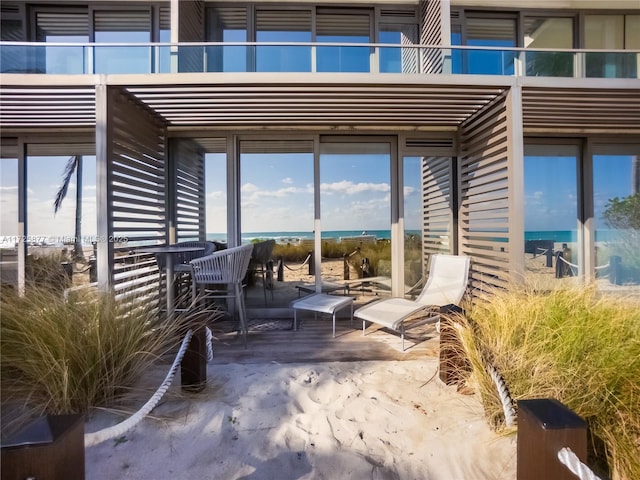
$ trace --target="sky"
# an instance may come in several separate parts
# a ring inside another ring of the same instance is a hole
[[[312,231],[314,219],[313,196],[313,157],[311,153],[270,154],[243,154],[241,158],[241,207],[243,232]],[[345,154],[337,152],[320,154],[321,212],[323,230],[386,230],[390,228],[390,188],[389,155],[382,153]],[[525,156],[525,231],[575,230],[577,225],[576,159],[571,155],[550,156],[545,154]],[[54,157],[29,157],[27,180],[28,231],[31,235],[44,236],[51,240],[73,235],[74,229],[76,183],[74,176],[61,210],[54,216],[53,201],[63,178],[64,168],[69,156]],[[630,177],[632,156],[594,155],[594,176],[596,228],[606,228],[601,216],[608,200],[614,197],[624,197],[632,193]],[[208,233],[226,233],[226,160],[224,154],[207,154],[206,159],[206,224]],[[0,164],[0,235],[15,235],[17,231],[17,160],[1,159]],[[420,229],[420,188],[419,157],[405,157],[405,226],[407,230]],[[95,157],[85,155],[83,163],[83,236],[96,235],[96,202]]]

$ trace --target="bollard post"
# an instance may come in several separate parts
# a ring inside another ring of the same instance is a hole
[[[545,256],[546,254],[546,267],[550,267],[549,268],[553,267],[553,250],[552,248],[548,248],[546,251]]]
[[[587,458],[587,423],[580,417],[560,402],[554,399],[531,399],[518,401],[517,467],[517,480],[536,480],[543,479],[566,480],[575,480],[575,476],[558,460],[557,453],[564,447],[569,447],[584,464]]]
[[[64,283],[65,287],[71,286],[73,282],[73,263],[71,262],[61,262],[61,266],[64,273]]]
[[[32,478],[39,480],[85,480],[84,425],[84,419],[79,413],[69,415],[55,415],[39,417],[7,440],[2,442],[0,465],[0,477],[4,480],[21,480]]]
[[[277,276],[277,281],[282,282],[284,279],[284,273],[283,275],[284,269],[284,265],[283,258],[281,255],[278,259]]]
[[[315,275],[314,259],[313,252],[314,251],[309,251],[308,253],[309,257],[309,261],[308,272],[309,275]]]
[[[350,278],[350,270],[348,260],[348,254],[344,252],[343,257],[343,279],[345,280],[349,280]]]
[[[609,266],[610,270],[610,276],[609,274],[610,283],[616,285],[622,285],[621,264],[621,256],[610,256]]]
[[[194,331],[183,357],[181,364],[181,381],[182,389],[189,392],[197,392],[201,391],[206,387],[207,369],[206,352],[207,352],[205,328],[201,326]]]
[[[563,255],[562,251],[558,251],[555,255],[556,259],[555,278],[563,278],[563,276],[564,266],[562,261]]]
[[[468,360],[463,355],[463,350],[454,330],[453,322],[448,314],[455,313],[460,314],[464,311],[458,306],[452,304],[441,307],[440,326],[440,331],[439,376],[442,382],[448,385],[459,385],[465,378],[466,374],[470,372],[470,366]]]
[[[96,257],[90,257],[88,261],[89,267],[89,281],[92,283],[97,282],[97,262]]]

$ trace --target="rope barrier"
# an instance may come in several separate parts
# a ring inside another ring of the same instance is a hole
[[[601,478],[594,474],[592,470],[578,458],[576,454],[568,447],[564,447],[559,450],[557,456],[560,462],[564,465],[575,475],[581,480],[602,480]]]
[[[207,348],[207,362],[212,362],[213,360],[214,355],[212,342],[213,338],[213,335],[211,330],[209,327],[205,327],[206,344]]]
[[[596,266],[595,269],[597,271],[605,270],[605,269],[610,267],[610,264],[606,263],[608,264],[599,265],[601,266]]]
[[[571,267],[572,271],[574,276],[578,275],[577,274],[578,265],[573,264],[569,262],[561,256],[556,257],[563,262]]]
[[[178,367],[180,364],[193,334],[193,330],[190,329],[186,334],[181,346],[168,373],[163,382],[151,398],[135,413],[127,419],[120,423],[93,433],[85,434],[84,440],[85,448],[90,447],[111,439],[119,437],[139,423],[142,419],[152,411],[168,389],[172,382]]]
[[[301,265],[296,268],[292,268],[288,266],[285,264],[283,264],[288,270],[295,271],[302,269],[309,261],[311,258],[311,254],[309,254],[305,260]]]
[[[507,427],[511,427],[517,424],[517,415],[508,389],[504,380],[497,370],[492,364],[488,364],[487,368],[498,392],[502,405]]]

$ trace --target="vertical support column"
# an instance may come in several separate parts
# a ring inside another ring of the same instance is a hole
[[[179,42],[179,0],[170,0],[170,40],[171,44],[170,51],[170,73],[178,73],[178,48],[176,44]]]
[[[165,160],[165,181],[166,189],[165,193],[166,207],[166,242],[172,244],[177,242],[177,213],[176,184],[178,155],[175,153],[179,150],[175,143],[181,140],[176,139],[171,141],[166,141],[165,146],[167,153]]]
[[[576,166],[579,180],[578,191],[578,239],[577,252],[578,274],[582,281],[589,283],[595,281],[596,254],[595,248],[596,242],[595,235],[594,204],[593,159],[593,151],[592,142],[587,139],[583,144],[580,154],[577,159],[578,164]]]
[[[21,138],[18,142],[18,152],[17,150],[18,161],[18,253],[17,277],[18,283],[18,292],[21,296],[25,294],[26,282],[26,266],[27,244],[26,240],[28,231],[27,230],[27,166],[26,162],[27,154],[27,146]]]
[[[404,297],[404,205],[404,181],[403,176],[404,172],[403,159],[399,151],[397,143],[390,143],[390,157],[391,203],[391,258],[392,296]]]
[[[227,157],[227,236],[228,247],[240,245],[241,240],[240,233],[241,218],[240,205],[240,153],[237,138],[234,134],[227,137],[226,153]]]
[[[110,88],[102,81],[96,85],[96,127],[95,131],[96,157],[97,242],[97,274],[98,290],[106,292],[111,289],[113,282],[113,271],[114,243],[109,241],[113,234],[112,197],[112,175],[111,156],[113,131],[110,122],[110,111],[113,107],[111,103],[115,100]]]
[[[313,144],[314,162],[314,249],[314,258],[311,260],[309,274],[315,274],[315,285],[317,294],[322,292],[321,257],[321,235],[322,231],[321,218],[321,204],[320,181],[320,137],[315,135]],[[311,263],[320,267],[317,274],[315,270],[311,272]]]
[[[509,219],[508,234],[509,264],[514,277],[520,280],[524,278],[525,269],[524,262],[524,154],[522,102],[522,86],[515,85],[510,88],[506,96],[506,107],[507,119],[506,123],[508,136],[508,186],[509,198],[508,203]]]

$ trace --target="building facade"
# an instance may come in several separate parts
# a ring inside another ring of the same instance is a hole
[[[559,2],[455,0],[367,2],[219,2],[174,0],[170,2],[2,2],[0,104],[3,210],[1,235],[17,240],[17,282],[23,285],[27,245],[37,234],[37,203],[30,199],[40,182],[60,175],[47,158],[81,155],[95,179],[94,226],[98,285],[105,289],[134,284],[144,291],[158,279],[151,259],[136,260],[135,268],[117,261],[131,246],[200,238],[220,229],[229,245],[241,244],[246,232],[268,229],[255,219],[267,219],[272,231],[312,231],[316,262],[320,263],[323,232],[345,229],[337,219],[351,218],[353,231],[371,228],[390,232],[392,295],[403,295],[410,263],[404,259],[408,238],[420,237],[423,272],[430,254],[444,251],[472,256],[471,288],[482,290],[552,268],[542,261],[563,251],[563,275],[582,282],[599,281],[609,289],[635,283],[631,247],[638,234],[611,222],[611,206],[637,194],[640,180],[640,7],[633,1],[568,0]],[[349,202],[348,195],[369,188],[383,193],[368,204]],[[261,170],[268,163],[287,184],[275,189]],[[270,206],[269,197],[287,197],[298,213]],[[613,281],[612,260],[633,272]],[[343,209],[332,207],[340,186],[344,186]],[[369,180],[372,170],[380,174],[380,181]],[[376,202],[383,210],[365,209]],[[377,221],[364,224],[358,215]]]

